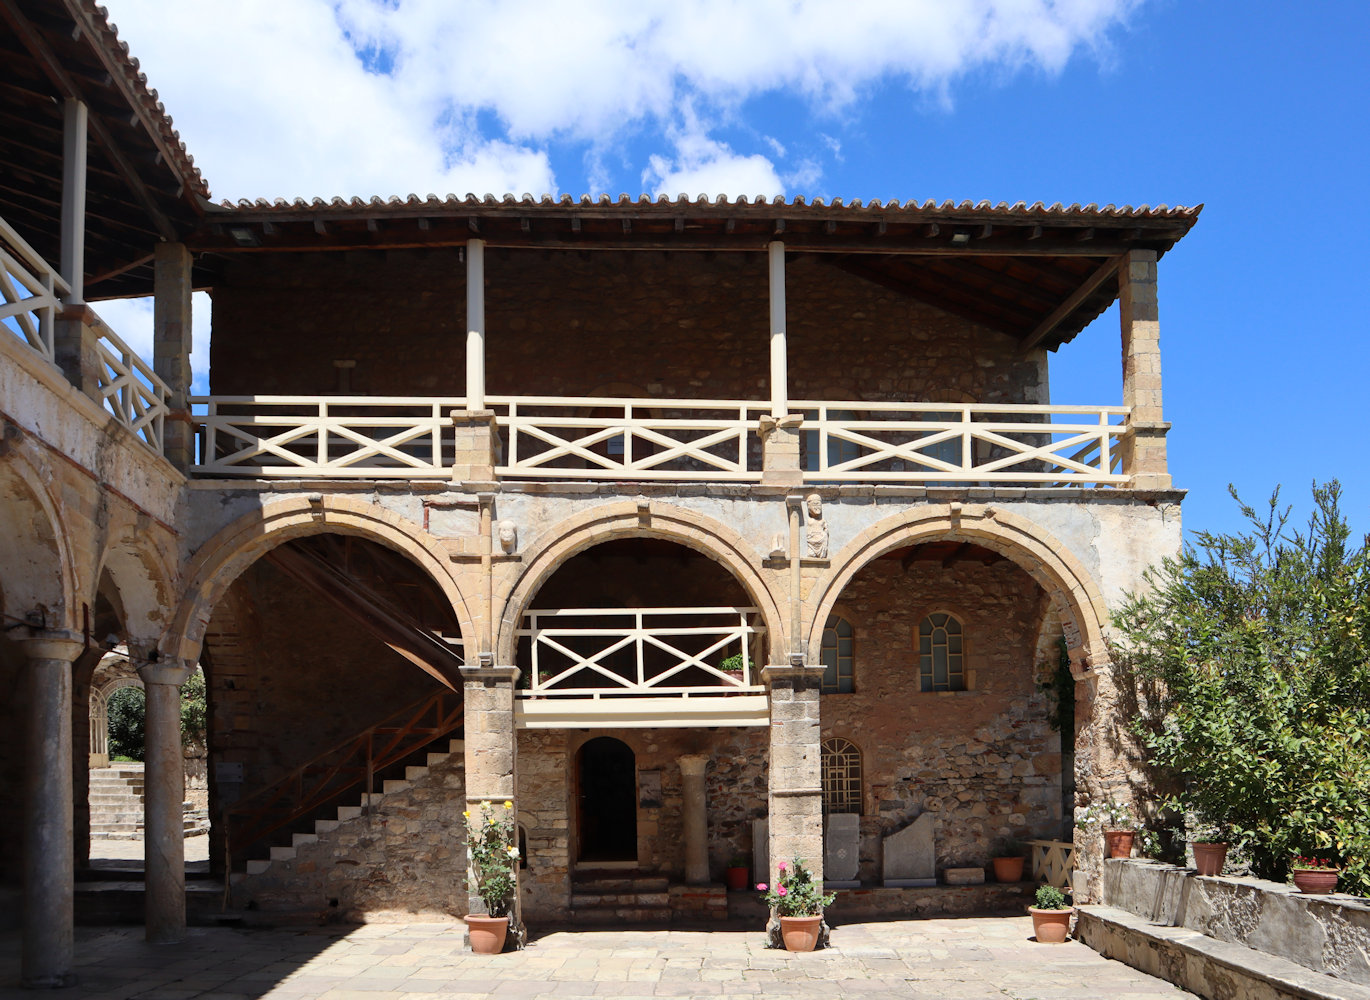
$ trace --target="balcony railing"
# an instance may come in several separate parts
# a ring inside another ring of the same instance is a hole
[[[56,313],[61,307],[60,297],[69,291],[68,283],[11,227],[0,218],[0,301],[0,326],[9,330],[50,362],[55,358],[55,331]]]
[[[525,697],[602,699],[629,696],[671,696],[678,697],[756,694],[764,690],[756,681],[760,610],[749,607],[670,607],[664,608],[535,610],[527,613],[519,633],[521,662],[528,665]],[[725,670],[723,661],[732,656],[737,667]]]
[[[160,454],[163,449],[164,420],[168,412],[169,387],[155,373],[153,369],[104,323],[97,320],[95,348],[98,362],[97,382],[101,400],[106,409],[141,440]]]
[[[804,417],[800,459],[806,483],[876,482],[962,485],[1025,484],[1044,486],[1127,485],[1118,444],[1129,431],[1127,408],[1047,405],[799,401],[790,408]],[[770,405],[755,401],[488,396],[498,434],[495,474],[502,478],[760,482],[765,464],[758,422]],[[311,478],[449,479],[456,446],[449,414],[465,404],[457,397],[270,396],[210,396],[191,399],[199,435],[199,475]]]

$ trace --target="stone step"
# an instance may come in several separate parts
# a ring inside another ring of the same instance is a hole
[[[340,824],[340,820],[335,819],[333,820],[321,819],[315,821],[315,830],[316,834],[323,834],[330,833],[338,828]]]
[[[313,834],[303,833],[296,833],[292,835],[292,847],[296,849],[304,845],[317,843],[319,839],[317,833]]]
[[[402,779],[385,779],[382,784],[382,790],[381,795],[388,795],[404,791],[411,787],[410,781]],[[371,802],[375,803],[374,797]]]
[[[437,752],[431,752],[427,754],[427,766],[430,768],[441,764],[451,757],[451,753]]]
[[[589,893],[574,890],[571,899],[571,906],[573,910],[579,911],[583,909],[604,909],[656,907],[669,907],[670,900],[668,892],[612,893]]]
[[[270,861],[282,861],[291,860],[295,858],[297,854],[295,847],[277,846],[270,847]]]
[[[573,892],[581,892],[589,894],[618,893],[658,893],[667,891],[669,884],[668,877],[637,875],[614,876],[606,874],[597,876],[574,876],[572,880]]]
[[[420,780],[428,774],[429,768],[426,766],[407,766],[405,770],[405,781],[412,783]]]
[[[573,909],[573,921],[578,924],[650,924],[654,925],[669,924],[673,918],[670,907],[630,907]]]
[[[453,739],[449,741],[449,752],[453,754],[464,754],[464,740],[460,739]]]
[[[363,809],[361,805],[355,806],[342,806],[338,807],[337,812],[338,820],[343,822],[355,819],[361,816]]]
[[[245,870],[247,875],[255,875],[264,873],[271,867],[272,863],[270,860],[254,859],[246,861]]]

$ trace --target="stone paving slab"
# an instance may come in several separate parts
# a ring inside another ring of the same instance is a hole
[[[1076,941],[1054,946],[1035,943],[1028,917],[930,919],[847,924],[833,930],[831,948],[802,956],[767,949],[756,929],[550,931],[534,937],[526,951],[486,957],[461,951],[462,927],[449,923],[375,924],[365,926],[278,930],[191,928],[180,946],[146,945],[140,928],[77,928],[78,986],[40,994],[18,989],[19,934],[0,933],[0,998],[110,1000],[532,1000],[688,998],[718,999],[767,997],[932,1000],[1068,1000],[1101,997],[1116,1000],[1187,997],[1190,993],[1101,956]]]

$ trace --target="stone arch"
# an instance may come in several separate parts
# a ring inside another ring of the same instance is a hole
[[[1097,584],[1082,563],[1048,532],[1026,518],[989,506],[952,504],[920,506],[884,519],[861,532],[832,559],[832,569],[815,585],[810,603],[812,615],[809,626],[810,649],[821,640],[821,625],[847,585],[868,562],[894,549],[925,542],[943,540],[970,541],[997,552],[1024,569],[1060,607],[1064,607],[1073,629],[1072,664],[1082,671],[1107,661],[1103,631],[1109,615]]]
[[[143,682],[124,654],[112,652],[103,656],[91,682],[89,698],[89,728],[90,734],[89,751],[90,765],[97,766],[108,763],[108,706],[111,696],[117,691],[127,687],[144,688]]]
[[[79,627],[77,571],[71,546],[61,514],[62,505],[50,487],[54,475],[41,452],[21,437],[18,441],[5,440],[0,451],[0,522],[6,525],[0,536],[0,607],[7,616],[21,619],[32,611],[41,611],[48,629],[75,629]]]
[[[759,573],[760,558],[741,535],[712,518],[668,504],[652,502],[644,512],[634,500],[605,504],[560,522],[529,551],[524,568],[504,598],[496,650],[496,663],[513,663],[515,654],[516,633],[520,619],[543,584],[572,557],[603,542],[624,538],[653,538],[674,542],[706,555],[730,572],[760,609],[772,650],[783,648],[785,633],[781,606]]]
[[[153,646],[167,625],[167,618],[175,604],[172,588],[174,570],[165,553],[139,541],[132,529],[107,546],[95,576],[97,590],[107,576],[117,593],[117,605],[126,633],[123,638],[134,646]]]
[[[468,657],[478,648],[470,609],[451,572],[448,551],[441,541],[413,522],[373,504],[350,497],[313,494],[274,501],[224,527],[196,551],[187,569],[188,586],[168,631],[167,649],[177,650],[180,657],[191,663],[198,659],[211,614],[234,580],[267,551],[292,539],[323,533],[351,534],[376,542],[404,555],[426,572],[454,608]]]

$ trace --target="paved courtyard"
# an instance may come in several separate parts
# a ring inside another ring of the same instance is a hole
[[[154,947],[143,943],[141,928],[77,928],[76,946],[80,980],[78,987],[42,994],[17,990],[19,944],[15,931],[0,935],[0,997],[79,997],[83,1000],[242,1000],[262,997],[319,1000],[395,1000],[413,998],[532,1000],[536,998],[711,998],[747,997],[884,998],[1002,998],[1050,1000],[1105,997],[1111,1000],[1190,996],[1180,989],[1102,957],[1081,944],[1041,945],[1032,940],[1029,917],[933,919],[850,924],[834,930],[832,948],[802,956],[765,949],[758,930],[652,930],[554,931],[537,936],[523,952],[480,958],[460,951],[461,929],[450,924],[418,923],[267,931],[193,927],[183,945]]]

